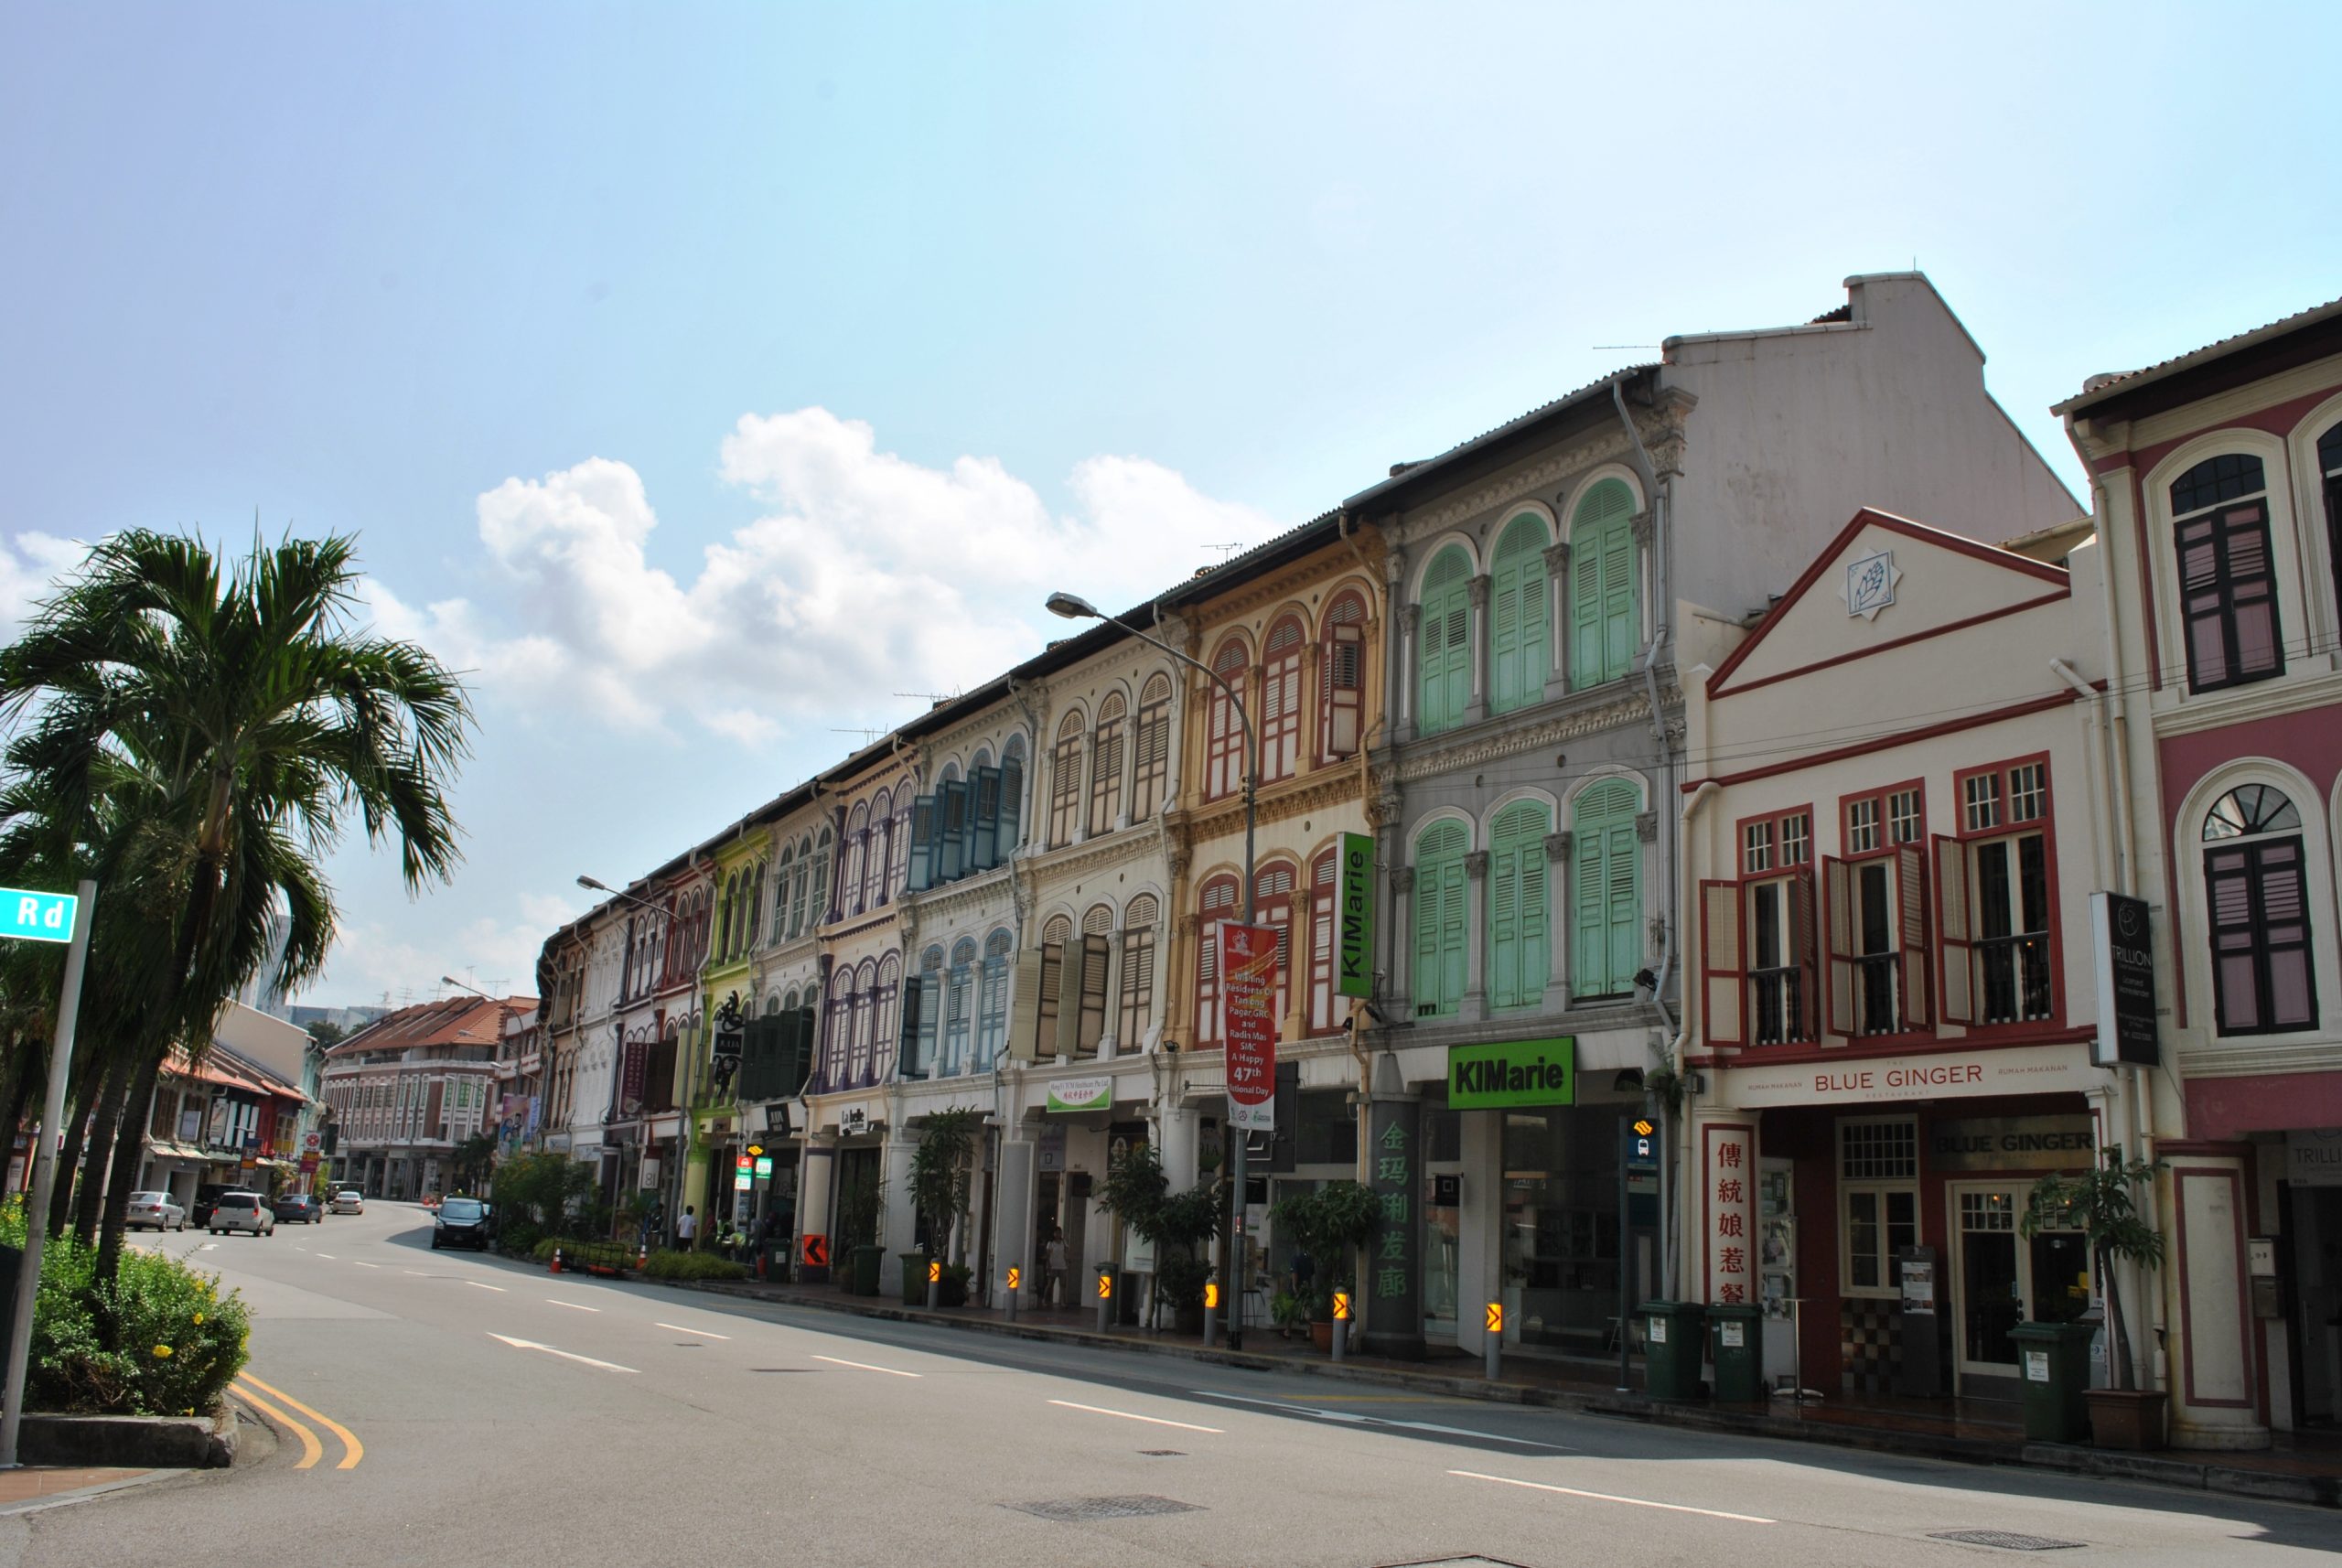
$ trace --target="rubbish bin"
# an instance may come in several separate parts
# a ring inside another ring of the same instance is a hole
[[[2096,1326],[2085,1323],[2025,1323],[2009,1331],[2018,1353],[2025,1432],[2027,1442],[2080,1443],[2089,1430],[2086,1393],[2090,1345]]]
[[[1703,1357],[1702,1325],[1706,1309],[1703,1303],[1655,1301],[1642,1304],[1637,1312],[1644,1326],[1646,1391],[1650,1399],[1692,1401],[1700,1397]]]
[[[902,1282],[902,1304],[908,1306],[923,1306],[927,1304],[929,1255],[924,1251],[912,1251],[900,1254],[903,1272]]]
[[[1714,1369],[1714,1397],[1718,1402],[1749,1403],[1763,1402],[1761,1309],[1752,1305],[1709,1305],[1707,1312]]]
[[[875,1296],[880,1294],[880,1274],[884,1249],[875,1244],[863,1244],[850,1249],[847,1253],[848,1294]]]

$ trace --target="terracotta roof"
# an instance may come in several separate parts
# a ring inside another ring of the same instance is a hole
[[[2283,318],[2137,370],[2092,378],[2080,393],[2052,406],[2052,412],[2061,415],[2079,412],[2104,400],[2185,371],[2342,314],[2342,298],[2337,298]]]
[[[509,1010],[535,1007],[538,998],[519,996],[498,999],[465,995],[416,1004],[392,1012],[329,1048],[328,1056],[344,1057],[365,1051],[423,1046],[495,1045],[500,1036],[503,1018]]]

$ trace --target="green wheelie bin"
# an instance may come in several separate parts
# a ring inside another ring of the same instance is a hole
[[[1643,1327],[1647,1395],[1655,1400],[1689,1401],[1700,1398],[1703,1349],[1702,1326],[1707,1307],[1695,1302],[1650,1301],[1637,1308]]]
[[[1765,1400],[1762,1369],[1762,1315],[1760,1307],[1744,1305],[1709,1305],[1707,1313],[1714,1374],[1714,1395],[1720,1402],[1752,1403]]]
[[[2095,1324],[2025,1322],[2009,1332],[2018,1352],[2025,1435],[2027,1441],[2078,1444],[2085,1439],[2089,1430],[2086,1393],[2090,1366],[2090,1348]]]

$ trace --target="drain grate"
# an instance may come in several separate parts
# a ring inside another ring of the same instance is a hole
[[[1455,1557],[1385,1565],[1382,1568],[1519,1568],[1520,1565],[1508,1563],[1483,1556],[1475,1555],[1467,1557]]]
[[[809,1373],[813,1369],[800,1368],[751,1368],[747,1369],[752,1373],[779,1374],[800,1373]]]
[[[1163,1449],[1136,1451],[1143,1456],[1185,1456],[1185,1451]]]
[[[1198,1507],[1155,1495],[1078,1498],[1007,1504],[1004,1506],[1051,1520],[1062,1522],[1082,1522],[1162,1515],[1198,1510]]]
[[[2038,1552],[2082,1548],[2088,1543],[1993,1530],[1968,1530],[1930,1533],[1931,1539],[2023,1552]]]

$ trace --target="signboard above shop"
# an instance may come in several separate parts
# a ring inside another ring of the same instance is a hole
[[[1053,1113],[1110,1110],[1112,1098],[1112,1079],[1109,1075],[1059,1079],[1048,1084],[1046,1109]]]
[[[2099,1030],[2092,1043],[2092,1058],[2100,1065],[2160,1066],[2161,1059],[2150,908],[2143,899],[2100,891],[2090,896],[2094,971]]]
[[[2083,1044],[1977,1049],[1955,1049],[1836,1061],[1808,1061],[1777,1066],[1738,1065],[1717,1075],[1725,1103],[1741,1109],[1821,1103],[1875,1103],[2039,1093],[2078,1092],[2108,1084],[2106,1070],[2091,1065]]]
[[[1464,1110],[1575,1105],[1576,1098],[1575,1037],[1564,1036],[1516,1041],[1458,1045],[1449,1050],[1447,1101],[1450,1110]]]

